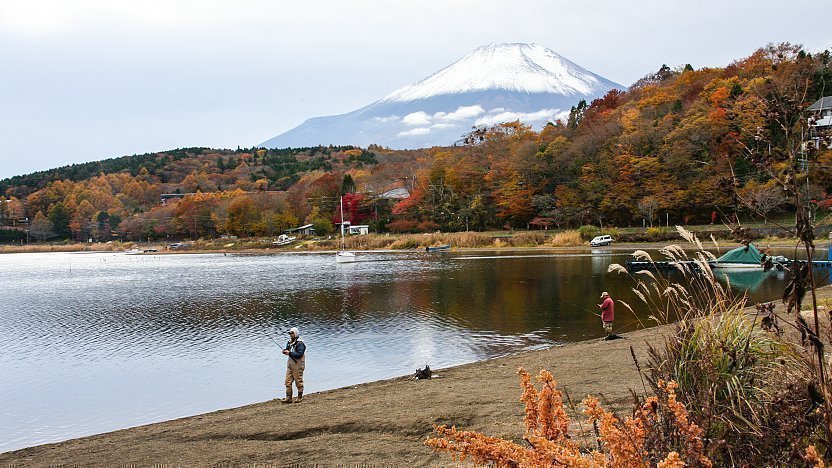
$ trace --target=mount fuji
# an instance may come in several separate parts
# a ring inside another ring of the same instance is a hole
[[[375,144],[396,149],[409,149],[451,145],[476,126],[487,126],[515,120],[540,128],[547,123],[566,116],[571,108],[583,99],[588,102],[605,94],[613,88],[625,91],[625,87],[586,70],[549,49],[536,44],[514,43],[495,43],[477,48],[453,64],[414,84],[406,86],[365,107],[346,114],[312,118],[302,124],[259,145],[266,148],[298,147],[335,144],[366,147]]]

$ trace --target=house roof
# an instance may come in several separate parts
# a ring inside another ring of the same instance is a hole
[[[306,224],[306,225],[298,227],[285,230],[284,232],[288,233],[290,232],[294,232],[306,229],[313,228],[314,224]]]
[[[809,106],[807,110],[812,111],[819,111],[828,109],[832,109],[832,96],[825,96],[820,99],[814,103],[810,106]]]

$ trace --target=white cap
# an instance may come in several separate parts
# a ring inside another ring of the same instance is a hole
[[[602,298],[609,296],[608,292],[604,291],[606,292],[602,292],[601,297]]]
[[[299,336],[299,331],[296,327],[292,327],[288,332],[294,334],[295,337]]]

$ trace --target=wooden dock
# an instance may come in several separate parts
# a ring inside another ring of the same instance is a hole
[[[649,270],[654,271],[664,271],[675,270],[680,263],[692,269],[697,269],[699,268],[695,262],[691,261],[676,262],[664,261],[656,261],[654,262],[629,260],[625,262],[625,266],[628,270],[633,271]],[[795,262],[801,265],[807,264],[808,260],[787,260],[773,263],[773,268],[780,270],[784,270],[790,268]],[[832,261],[828,260],[814,260],[810,263],[816,268],[832,268]],[[712,268],[715,265],[711,263]]]

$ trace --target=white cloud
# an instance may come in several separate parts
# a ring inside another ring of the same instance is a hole
[[[429,126],[436,129],[448,128],[456,126],[456,123],[473,118],[484,113],[484,109],[478,104],[473,106],[460,106],[454,111],[449,113],[443,112],[436,112],[432,116],[423,111],[414,112],[407,115],[401,119],[401,123],[411,126],[418,126],[422,127]],[[414,133],[402,132],[408,135],[424,134],[426,131],[422,133]],[[377,117],[375,119],[383,123],[388,122]],[[413,130],[428,130],[427,128]],[[400,133],[399,136],[404,136]]]
[[[439,122],[441,123],[436,123],[431,126],[431,128],[436,129],[441,129],[455,127],[457,126],[457,124],[451,123],[445,123]]]
[[[422,127],[418,127],[420,128],[416,128],[409,130],[400,132],[396,135],[400,137],[414,136],[425,135],[430,133],[430,128]]]
[[[407,115],[402,119],[402,123],[413,126],[422,125],[429,125],[431,122],[431,117],[426,113],[422,111],[418,111]]]
[[[564,114],[558,109],[543,109],[539,111],[530,113],[507,112],[491,113],[481,118],[476,120],[475,125],[491,125],[518,120],[523,123],[531,124],[546,121],[552,121]]]
[[[485,112],[483,108],[479,105],[472,106],[459,106],[456,111],[449,113],[439,112],[435,113],[433,117],[438,120],[453,121],[465,120],[479,115]]]

